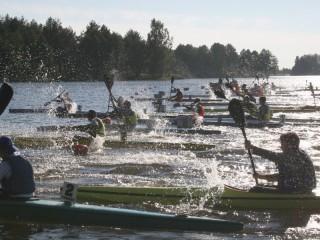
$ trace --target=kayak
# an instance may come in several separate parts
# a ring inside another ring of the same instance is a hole
[[[116,208],[101,206],[82,204],[70,204],[63,202],[48,200],[32,199],[34,200],[26,200],[0,199],[0,218],[5,221],[24,222],[28,223],[32,222],[49,223],[87,226],[90,225],[99,226],[154,230],[162,229],[169,230],[197,231],[220,232],[235,232],[243,229],[243,224],[239,222],[203,217],[198,217],[182,215],[173,215],[169,214]]]
[[[146,127],[138,126],[133,130],[136,132],[144,132],[148,133],[152,131],[164,132],[168,132],[186,134],[200,134],[204,135],[215,134],[221,134],[221,130],[207,129],[198,127],[184,128],[161,127]],[[82,128],[87,126],[83,125],[73,126],[70,126],[48,125],[50,126],[41,126],[37,127],[37,131],[47,132],[62,131],[81,131]],[[114,130],[118,131],[118,127],[117,124],[111,124],[105,126],[107,131],[111,131]]]
[[[219,192],[219,188],[214,188],[208,189],[193,187],[189,188],[185,187],[138,187],[104,186],[79,186],[77,192],[77,199],[81,201],[86,201],[99,204],[122,203],[134,203],[151,202],[155,202],[163,204],[179,204],[183,202],[187,202],[192,200],[197,201],[206,197],[207,197],[208,193],[217,195]]]
[[[274,128],[282,127],[284,124],[283,122],[275,121],[269,120],[271,121],[263,121],[251,119],[250,120],[246,120],[245,123],[247,128],[261,128],[265,127]],[[238,127],[238,124],[233,121],[235,120],[231,119],[217,119],[217,121],[209,120],[204,120],[203,125],[207,125],[224,126]]]
[[[218,204],[221,206],[229,206],[233,208],[254,209],[309,209],[313,209],[320,210],[320,197],[314,193],[306,194],[295,194],[273,193],[266,193],[250,192],[247,190],[240,189],[228,186],[226,186]]]
[[[77,196],[77,200],[99,203],[128,203],[149,202],[147,201],[158,202],[164,204],[178,204],[190,201],[204,201],[208,204],[220,207],[247,209],[315,209],[320,210],[320,196],[313,193],[307,194],[291,194],[269,193],[257,193],[225,185],[223,190],[216,187],[210,188],[201,188],[193,187],[189,188],[183,187],[125,187],[103,186],[79,186]]]
[[[310,106],[306,105],[308,106],[298,107],[283,107],[271,108],[273,113],[290,112],[297,112],[295,113],[302,112],[315,112],[320,110],[320,107],[318,106]],[[215,107],[217,108],[205,108],[205,112],[225,112],[229,110],[226,108],[220,108]],[[183,112],[190,112],[193,110],[185,109],[184,108]]]
[[[215,148],[215,145],[209,144],[185,143],[163,142],[150,142],[132,141],[128,141],[125,143],[118,141],[105,140],[104,147],[115,148],[138,148],[161,149],[171,149],[194,150],[199,150],[199,151],[212,149]],[[15,145],[19,148],[25,148],[40,149],[52,147],[64,148],[68,149],[73,144],[71,138],[61,137],[38,137],[16,136],[12,136],[12,139]],[[90,145],[90,137],[81,137],[78,141],[79,144]]]

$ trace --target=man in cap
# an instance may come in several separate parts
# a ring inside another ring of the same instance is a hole
[[[19,197],[28,198],[33,196],[35,189],[34,172],[31,163],[25,158],[21,156],[17,148],[13,144],[12,140],[6,136],[0,136],[0,156],[2,160],[0,164],[0,180],[3,193],[11,197]]]

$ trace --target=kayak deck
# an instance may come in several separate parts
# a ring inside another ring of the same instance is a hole
[[[185,143],[160,142],[150,142],[132,141],[128,141],[124,143],[120,141],[112,141],[106,140],[104,143],[104,147],[117,148],[139,148],[162,149],[172,149],[195,150],[207,150],[215,148],[215,145],[209,144]],[[51,147],[56,147],[69,148],[72,144],[72,140],[68,138],[60,137],[35,137],[17,136],[12,137],[13,141],[18,148],[30,148],[41,149]],[[82,137],[78,141],[79,144],[89,145],[90,137]]]
[[[307,194],[300,194],[272,193],[250,192],[248,190],[244,190],[228,186],[225,186],[223,194],[218,204],[221,205],[228,205],[234,208],[255,209],[320,209],[320,197],[313,193]]]
[[[313,193],[305,194],[264,193],[252,192],[228,186],[225,186],[223,190],[216,187],[210,188],[188,187],[128,187],[106,186],[79,186],[77,196],[78,200],[99,203],[129,203],[148,202],[150,201],[165,204],[177,204],[194,201],[204,201],[209,205],[213,205],[218,207],[255,209],[320,209],[320,197]]]
[[[152,202],[156,202],[164,204],[179,204],[183,202],[198,201],[198,200],[208,198],[209,192],[212,194],[218,194],[219,190],[218,188],[206,189],[201,188],[171,187],[127,187],[105,186],[79,186],[77,194],[77,198],[82,201],[87,201],[97,203],[131,203]]]
[[[33,222],[84,225],[89,225],[115,227],[134,228],[152,230],[158,229],[179,230],[189,231],[230,232],[239,231],[243,229],[243,223],[218,219],[197,217],[182,215],[175,215],[134,210],[116,208],[92,205],[80,204],[69,205],[62,202],[47,200],[21,201],[13,200],[0,200],[0,218],[4,220],[12,220],[18,222]]]

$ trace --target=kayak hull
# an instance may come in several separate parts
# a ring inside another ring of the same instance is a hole
[[[80,201],[84,200],[89,202],[102,203],[126,203],[149,202],[147,201],[158,202],[164,204],[177,204],[194,201],[204,201],[209,205],[213,205],[219,207],[241,209],[272,209],[276,210],[287,209],[311,209],[320,210],[320,197],[313,193],[307,194],[290,194],[268,193],[258,193],[227,186],[222,190],[218,188],[212,188],[208,189],[200,188],[170,187],[123,187],[101,186],[79,186],[77,196]]]
[[[155,202],[163,204],[179,204],[184,202],[197,201],[200,199],[204,199],[208,197],[207,195],[209,191],[208,189],[196,188],[172,187],[128,187],[88,186],[78,186],[77,199],[90,202],[107,204],[114,203],[134,203],[151,202]],[[217,194],[220,190],[217,188],[213,188],[209,190],[211,194],[213,193]]]
[[[274,209],[272,210],[281,209],[320,209],[320,196],[316,196],[314,193],[306,194],[287,194],[273,193],[247,192],[249,191],[227,186],[226,186],[223,194],[218,204],[222,206],[229,206],[233,208],[254,209]]]
[[[243,223],[218,219],[196,217],[181,215],[183,216],[133,210],[81,204],[68,205],[62,202],[47,200],[21,201],[10,200],[0,200],[0,218],[4,220],[11,220],[21,222],[36,222],[47,223],[68,224],[85,226],[88,225],[114,227],[133,228],[153,230],[158,229],[191,231],[230,232],[239,231],[243,229]]]
[[[110,148],[139,148],[162,149],[172,149],[195,150],[207,150],[215,148],[215,145],[209,144],[184,143],[159,142],[150,142],[132,141],[128,141],[124,143],[120,141],[110,141],[106,140],[103,145]],[[13,136],[12,138],[15,145],[19,148],[27,148],[40,149],[52,147],[70,148],[73,143],[72,140],[64,137],[33,137],[17,136]],[[79,144],[90,145],[91,137],[81,137],[78,141]]]

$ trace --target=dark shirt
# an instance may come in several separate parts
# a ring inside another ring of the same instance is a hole
[[[291,150],[283,153],[277,153],[257,147],[253,147],[253,151],[252,153],[268,159],[276,164],[277,168],[279,172],[277,188],[284,192],[309,192],[316,187],[316,181],[315,170],[312,162],[310,158],[304,151],[299,149],[295,150]]]

